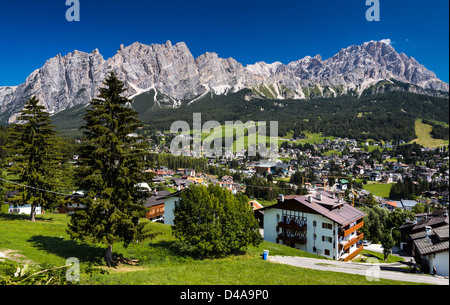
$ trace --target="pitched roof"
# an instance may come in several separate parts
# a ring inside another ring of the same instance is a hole
[[[154,195],[153,196],[148,198],[144,204],[144,207],[151,207],[157,205],[164,204],[164,199],[168,197],[168,196],[172,194],[170,192],[166,190],[163,190],[158,192]]]
[[[414,234],[411,234],[410,237],[412,239],[415,246],[420,255],[422,256],[430,254],[444,252],[449,250],[449,224],[438,228],[432,229],[430,234],[428,237],[426,231],[422,231]]]
[[[365,213],[350,205],[336,198],[333,198],[332,194],[325,192],[318,192],[315,196],[311,195],[295,196],[286,196],[284,201],[272,206],[267,207],[262,210],[273,208],[283,209],[283,205],[288,202],[291,204],[294,203],[304,207],[333,221],[342,226],[350,224],[366,216]]]

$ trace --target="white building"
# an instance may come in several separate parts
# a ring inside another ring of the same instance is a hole
[[[430,274],[435,274],[442,276],[449,276],[449,224],[435,228],[425,227],[425,231],[418,232],[410,235],[410,237],[413,242],[413,249],[412,253],[417,263],[427,270]]]
[[[174,225],[174,218],[175,220],[174,212],[175,206],[180,200],[180,196],[181,192],[178,192],[171,194],[163,198],[164,202],[164,223],[170,225]]]
[[[22,206],[16,205],[10,205],[9,208],[9,213],[12,214],[25,214],[30,215],[31,213],[31,205],[26,205]],[[40,206],[37,206],[36,209],[36,215],[40,215],[42,214],[42,210]]]
[[[311,253],[317,254],[331,259],[349,261],[362,251],[363,247],[358,245],[358,242],[362,240],[364,236],[358,231],[364,224],[362,220],[365,214],[342,200],[327,192],[318,192],[313,194],[301,196],[290,196],[282,197],[277,204],[262,209],[264,212],[264,240],[275,243],[283,244]]]
[[[4,203],[9,205],[9,210],[7,211],[11,214],[25,214],[30,215],[31,213],[31,208],[32,208],[31,204],[27,205],[21,205],[15,204],[8,202],[8,199],[17,195],[18,191],[7,191],[5,197],[5,201]],[[36,215],[40,215],[42,214],[42,210],[40,206],[36,206]]]

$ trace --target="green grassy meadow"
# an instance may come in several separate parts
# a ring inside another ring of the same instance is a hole
[[[20,266],[29,263],[40,265],[63,266],[69,257],[75,257],[79,259],[83,271],[90,261],[102,269],[107,269],[109,273],[105,275],[97,274],[90,279],[82,272],[82,283],[98,285],[253,285],[386,285],[410,284],[408,283],[385,280],[378,282],[369,282],[362,276],[305,269],[284,265],[262,260],[260,256],[264,250],[269,250],[271,255],[299,256],[318,257],[314,255],[281,245],[265,242],[258,247],[250,247],[245,254],[219,259],[208,259],[200,260],[184,255],[178,251],[170,226],[157,223],[149,223],[148,228],[153,231],[162,232],[155,240],[133,244],[126,248],[119,243],[114,246],[114,255],[126,258],[140,260],[138,266],[121,265],[116,268],[107,268],[103,266],[104,247],[100,245],[91,245],[79,243],[70,239],[66,231],[68,216],[57,214],[48,214],[37,217],[37,222],[33,223],[28,221],[28,216],[0,214],[0,252],[9,254],[8,260],[12,260]]]
[[[363,188],[371,193],[376,196],[378,196],[384,198],[389,198],[391,187],[392,189],[393,184],[391,183],[376,183],[372,181],[369,181]]]
[[[418,119],[415,123],[415,128],[416,134],[418,138],[417,138],[410,142],[411,143],[417,142],[416,143],[425,147],[433,147],[431,148],[437,147],[441,145],[449,145],[449,140],[436,139],[432,138],[431,134],[430,134],[433,129],[432,125],[425,124],[421,121],[423,120]]]

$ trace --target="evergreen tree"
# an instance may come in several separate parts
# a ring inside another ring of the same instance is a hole
[[[0,206],[1,208],[5,201],[6,188],[5,190],[5,183],[4,179],[6,179],[4,172],[3,174],[3,169],[4,167],[1,161],[0,162]],[[0,207],[0,214],[3,210],[2,207],[1,209]]]
[[[113,243],[123,241],[125,248],[132,242],[153,235],[143,230],[145,225],[138,220],[145,215],[146,210],[143,206],[143,201],[147,196],[136,184],[146,181],[144,170],[147,164],[145,160],[145,151],[147,144],[142,138],[133,134],[141,124],[137,117],[137,113],[127,106],[132,102],[122,95],[127,90],[123,84],[112,71],[104,82],[105,88],[101,88],[98,97],[90,102],[91,109],[87,111],[84,117],[86,124],[81,127],[84,132],[84,143],[80,148],[80,153],[76,177],[78,189],[85,193],[82,203],[87,207],[73,214],[67,230],[71,237],[83,242],[102,243],[106,246],[105,261],[109,267],[113,261],[112,254]]]
[[[383,248],[384,261],[385,260],[386,262],[388,258],[391,253],[393,246],[394,248],[395,242],[392,236],[387,232],[385,232],[381,238],[381,244]]]
[[[18,177],[15,181],[18,194],[10,199],[10,201],[19,205],[31,205],[30,221],[35,221],[36,211],[36,207],[40,205],[42,209],[50,209],[56,207],[60,198],[56,194],[48,192],[57,190],[58,186],[55,178],[58,170],[58,166],[61,161],[55,135],[56,133],[51,123],[50,115],[45,110],[45,106],[39,105],[39,101],[36,97],[32,97],[25,105],[18,118],[19,124],[14,124],[11,126],[9,150],[11,150],[11,161],[14,165],[9,168],[10,173]]]

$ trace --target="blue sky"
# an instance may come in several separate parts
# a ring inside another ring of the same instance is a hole
[[[206,52],[216,52],[222,58],[232,57],[244,65],[262,61],[269,62],[280,61],[286,64],[304,57],[320,54],[325,60],[346,47],[372,40],[390,39],[395,49],[415,58],[445,82],[449,82],[449,0],[381,0],[380,22],[368,22],[365,17],[367,9],[366,0],[312,0],[308,1],[294,0],[234,0],[222,1],[188,0],[157,1],[151,0],[80,0],[80,22],[68,22],[65,17],[67,9],[66,0],[20,0],[10,1],[0,0],[0,86],[21,84],[31,72],[43,66],[45,61],[59,54],[64,55],[75,50],[90,52],[97,47],[106,59],[113,56],[123,43],[126,47],[136,41],[146,44],[185,41],[195,58]]]

